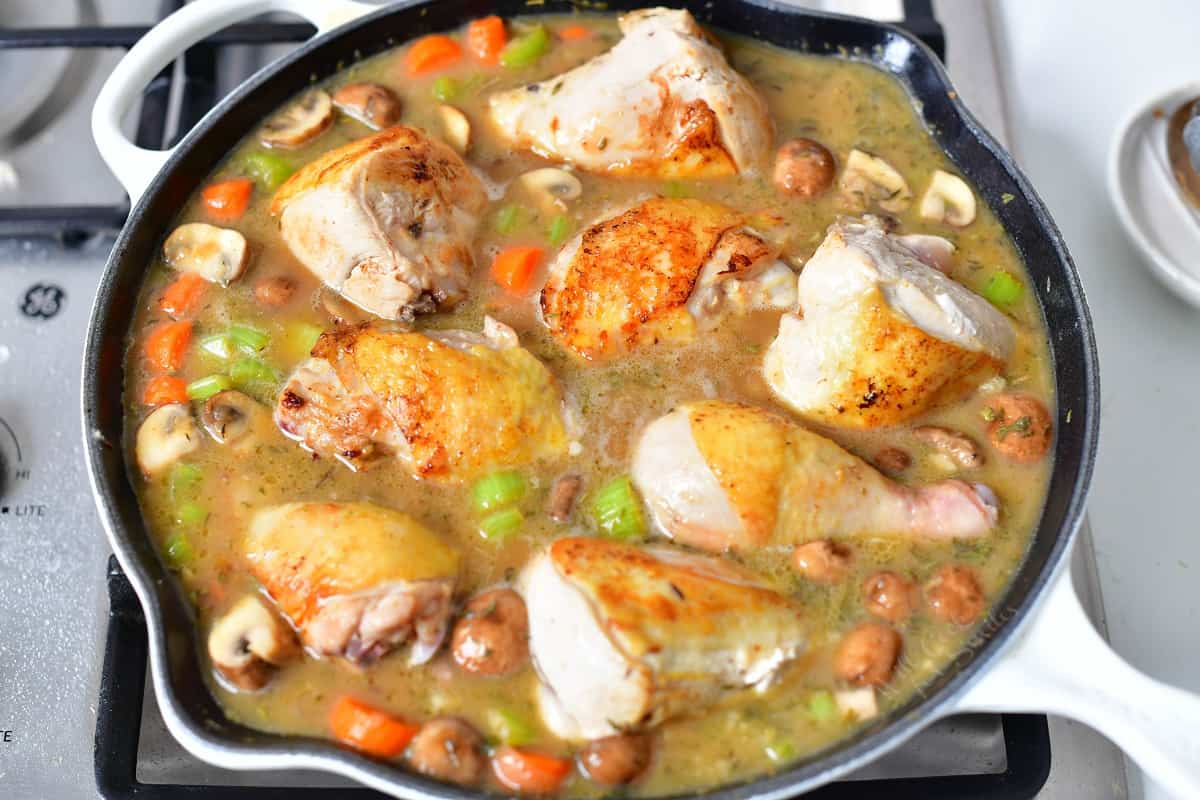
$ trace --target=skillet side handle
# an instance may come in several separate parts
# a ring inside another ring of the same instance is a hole
[[[954,712],[1042,712],[1068,717],[1089,725],[1113,741],[1163,788],[1182,798],[1200,798],[1200,697],[1147,677],[1120,658],[1098,634],[1082,608],[1073,587],[1069,569],[1064,569],[1054,580],[1043,602],[999,659],[958,699]]]
[[[316,26],[319,34],[375,9],[375,7],[350,0],[195,0],[169,16],[153,28],[130,49],[104,84],[93,107],[92,133],[101,156],[126,189],[132,204],[136,203],[172,153],[172,149],[157,151],[139,147],[127,138],[121,127],[122,122],[145,88],[162,69],[174,61],[189,47],[230,25],[264,13],[285,12],[301,16]]]

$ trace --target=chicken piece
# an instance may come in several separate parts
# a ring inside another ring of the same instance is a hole
[[[718,177],[758,171],[770,154],[773,130],[766,102],[748,80],[733,70],[688,11],[654,8],[629,12],[618,20],[624,38],[605,54],[550,80],[494,94],[489,100],[490,117],[500,133],[512,146],[531,149],[542,156],[568,161],[587,171],[649,177]]]
[[[795,275],[776,258],[777,250],[746,225],[744,215],[727,207],[698,200],[654,198],[590,226],[563,249],[553,263],[540,299],[542,315],[551,332],[563,345],[584,358],[598,360],[661,341],[681,343],[693,338],[697,329],[713,325],[726,313],[741,313],[755,307],[790,308],[795,302]]]
[[[414,476],[459,482],[500,466],[515,466],[563,455],[568,445],[561,392],[551,372],[519,344],[515,331],[488,317],[482,334],[458,330],[415,332],[387,331],[371,324],[325,333],[309,358],[292,373],[279,396],[274,417],[281,430],[317,455],[334,456],[355,470],[383,459],[397,458]]]
[[[800,312],[782,316],[779,331],[764,358],[764,374],[777,398],[794,411],[816,422],[851,429],[867,429],[898,425],[920,415],[942,400],[952,399],[996,371],[1014,349],[1015,332],[1008,318],[979,296],[920,259],[919,255],[870,218],[862,222],[840,221],[831,226],[825,240],[805,266],[797,283]]]
[[[715,552],[750,550],[769,545],[796,545],[816,538],[891,535],[939,539],[979,537],[994,529],[998,514],[996,497],[987,487],[950,479],[913,487],[895,483],[830,440],[761,409],[733,403],[716,401],[685,404],[654,421],[643,430],[633,455],[632,478],[649,505],[658,528],[681,543]]]
[[[445,637],[459,565],[459,555],[436,535],[406,514],[369,504],[293,503],[261,509],[255,513],[243,544],[250,569],[297,631],[308,649],[322,656],[341,656],[355,663],[371,663],[411,640],[410,664],[423,664],[435,654]]]
[[[450,307],[464,297],[473,266],[472,246],[475,230],[488,202],[484,185],[449,146],[412,127],[396,126],[330,151],[304,166],[278,189],[271,203],[271,213],[278,217],[282,238],[299,261],[326,284],[362,308],[385,319],[412,319],[412,315]]]
[[[765,683],[803,650],[806,630],[799,607],[745,571],[725,561],[662,547],[644,547],[602,539],[570,537],[557,540],[528,564],[519,580],[529,613],[531,652],[543,684],[540,696],[543,720],[551,731],[570,740],[586,740],[649,727],[680,715],[702,711],[730,690]]]

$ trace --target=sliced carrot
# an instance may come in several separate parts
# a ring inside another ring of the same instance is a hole
[[[501,746],[491,759],[492,771],[498,781],[509,790],[528,794],[547,795],[555,793],[572,770],[572,761],[533,751],[519,749],[508,746]]]
[[[193,313],[207,285],[207,281],[196,273],[182,273],[176,280],[163,291],[160,300],[160,308],[172,317],[178,319],[189,316]]]
[[[186,388],[186,382],[179,378],[168,375],[160,375],[151,379],[145,387],[143,398],[144,405],[157,406],[178,403],[185,403],[189,401]]]
[[[409,75],[419,75],[447,68],[461,59],[461,46],[446,35],[436,34],[417,40],[408,51],[405,57],[406,69]]]
[[[234,178],[213,183],[205,187],[201,193],[202,200],[209,214],[219,221],[231,222],[240,218],[247,210],[254,185],[252,180],[245,178]]]
[[[592,31],[588,28],[582,25],[569,25],[558,32],[559,38],[565,41],[574,41],[586,39],[592,37]]]
[[[466,41],[468,50],[479,60],[487,64],[494,64],[498,62],[500,53],[506,44],[508,38],[503,20],[495,15],[475,20],[468,24],[466,31]]]
[[[192,335],[192,323],[187,321],[161,323],[152,330],[145,340],[144,351],[152,365],[165,372],[175,372],[181,368]]]
[[[343,696],[336,701],[331,711],[329,719],[330,729],[338,740],[370,755],[381,758],[393,758],[401,754],[418,731],[420,726],[411,724],[349,696]]]
[[[501,286],[512,293],[523,293],[529,290],[532,279],[542,260],[544,252],[543,248],[535,246],[517,246],[505,249],[496,256],[491,267],[491,277]]]

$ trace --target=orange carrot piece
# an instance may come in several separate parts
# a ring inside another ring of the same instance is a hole
[[[387,759],[394,758],[402,753],[419,730],[419,726],[411,724],[349,696],[343,696],[336,701],[331,711],[329,719],[330,729],[338,740],[375,757]]]
[[[564,41],[576,41],[586,39],[592,37],[592,31],[585,26],[576,24],[565,27],[558,32],[558,37]]]
[[[410,48],[405,57],[406,70],[411,77],[447,68],[458,62],[461,57],[461,46],[446,35],[436,34],[417,40]]]
[[[196,273],[182,273],[176,280],[163,291],[160,300],[160,308],[175,319],[180,319],[191,315],[205,289],[207,281]]]
[[[468,50],[479,60],[486,64],[495,64],[508,39],[504,23],[500,17],[495,15],[475,20],[468,24],[466,31],[466,41]]]
[[[185,403],[189,401],[186,388],[186,382],[179,378],[168,375],[161,375],[151,379],[145,387],[143,397],[143,404],[150,406],[158,406],[176,403]]]
[[[220,221],[231,222],[240,218],[247,210],[254,185],[252,180],[245,178],[234,178],[213,183],[205,187],[201,193],[202,200],[210,216]]]
[[[505,249],[495,256],[491,269],[491,276],[495,282],[510,292],[521,294],[527,291],[544,255],[543,248],[535,246],[517,246]]]
[[[174,372],[179,370],[182,366],[192,334],[192,324],[189,320],[163,323],[154,328],[146,338],[144,348],[145,354],[153,366],[165,372]]]
[[[533,751],[519,749],[508,746],[501,746],[491,759],[492,771],[498,781],[507,789],[524,794],[547,795],[555,793],[572,770],[572,761]]]

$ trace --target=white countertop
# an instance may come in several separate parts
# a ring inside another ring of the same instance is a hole
[[[1200,78],[1200,4],[1193,0],[1142,0],[1134,4],[1103,0],[1046,3],[1042,0],[987,0],[1001,63],[1010,141],[1015,154],[1061,227],[1082,277],[1096,326],[1101,366],[1102,403],[1100,452],[1089,507],[1110,639],[1115,649],[1134,666],[1161,680],[1200,693],[1200,514],[1200,312],[1170,294],[1147,272],[1119,226],[1105,188],[1105,167],[1116,127],[1130,109],[1173,86]],[[1141,781],[1135,768],[1129,770],[1132,797],[1166,798],[1166,793]]]

